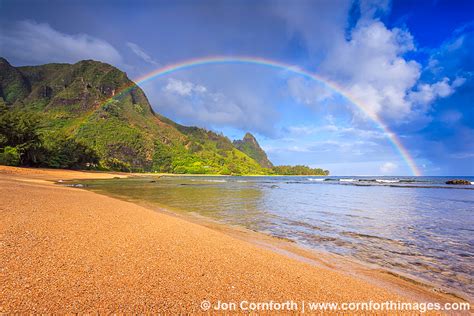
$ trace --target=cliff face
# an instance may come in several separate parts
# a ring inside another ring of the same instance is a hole
[[[26,79],[19,70],[9,64],[9,62],[5,59],[0,57],[0,96],[5,102],[9,103],[13,103],[19,99],[23,99],[28,95],[31,90]]]
[[[251,133],[247,133],[242,140],[235,140],[233,143],[235,147],[245,153],[259,163],[260,166],[264,168],[271,168],[274,166],[268,158],[265,152],[260,146],[255,137]]]
[[[41,133],[47,142],[48,135],[59,133],[73,139],[95,151],[100,159],[100,166],[106,169],[184,173],[257,174],[263,173],[261,166],[252,158],[236,148],[228,138],[210,131],[195,127],[182,126],[154,112],[144,92],[138,87],[123,90],[134,85],[124,72],[110,65],[92,60],[81,61],[75,64],[49,64],[37,66],[17,67],[11,66],[5,58],[0,58],[0,103],[4,103],[10,111],[33,112],[41,116],[43,122]]]

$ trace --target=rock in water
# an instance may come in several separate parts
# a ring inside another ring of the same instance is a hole
[[[455,180],[450,180],[446,181],[446,184],[459,185],[471,185],[471,182],[470,182],[466,180],[458,179],[453,179]]]

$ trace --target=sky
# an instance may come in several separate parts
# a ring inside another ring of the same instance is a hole
[[[124,71],[134,80],[168,65],[214,56],[259,58],[287,65],[281,68],[249,63],[211,63],[179,70],[140,83],[155,111],[183,124],[194,125],[221,132],[231,139],[242,138],[247,131],[254,134],[274,164],[301,164],[328,169],[335,175],[413,175],[415,167],[422,175],[474,175],[474,1],[442,0],[397,1],[377,0],[249,1],[245,0],[199,1],[126,1],[0,0],[0,55],[16,66],[61,62],[73,63],[87,58],[109,63]],[[301,71],[315,74],[320,80],[301,75]]]

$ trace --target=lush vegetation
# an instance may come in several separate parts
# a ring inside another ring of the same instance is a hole
[[[225,136],[200,128],[182,126],[154,112],[141,88],[122,89],[134,85],[123,72],[107,64],[89,60],[72,64],[49,64],[40,66],[14,67],[0,57],[0,163],[9,165],[40,166],[59,168],[95,168],[99,169],[140,172],[167,172],[174,173],[239,175],[252,174],[278,174],[282,171],[295,173],[304,170],[297,166],[288,168],[273,167],[253,136],[249,135],[240,143],[234,144]]]
[[[274,174],[283,175],[329,175],[329,171],[318,168],[311,168],[307,166],[301,165],[291,166],[287,165],[284,165],[280,166],[275,166],[271,169]]]
[[[13,166],[35,166],[59,168],[80,168],[82,169],[96,166],[98,162],[98,157],[93,150],[71,138],[61,134],[49,134],[41,132],[41,118],[38,114],[21,110],[9,110],[4,104],[0,103],[0,163]]]

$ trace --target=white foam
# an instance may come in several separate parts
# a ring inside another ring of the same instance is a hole
[[[306,180],[316,182],[322,181],[326,180],[323,178],[309,178]]]
[[[380,179],[376,179],[376,182],[383,183],[397,183],[400,181],[398,180],[394,180]]]
[[[226,180],[222,180],[208,179],[190,179],[190,181],[195,182],[227,182]]]
[[[339,179],[339,181],[344,182],[353,182],[356,180],[354,179]]]

